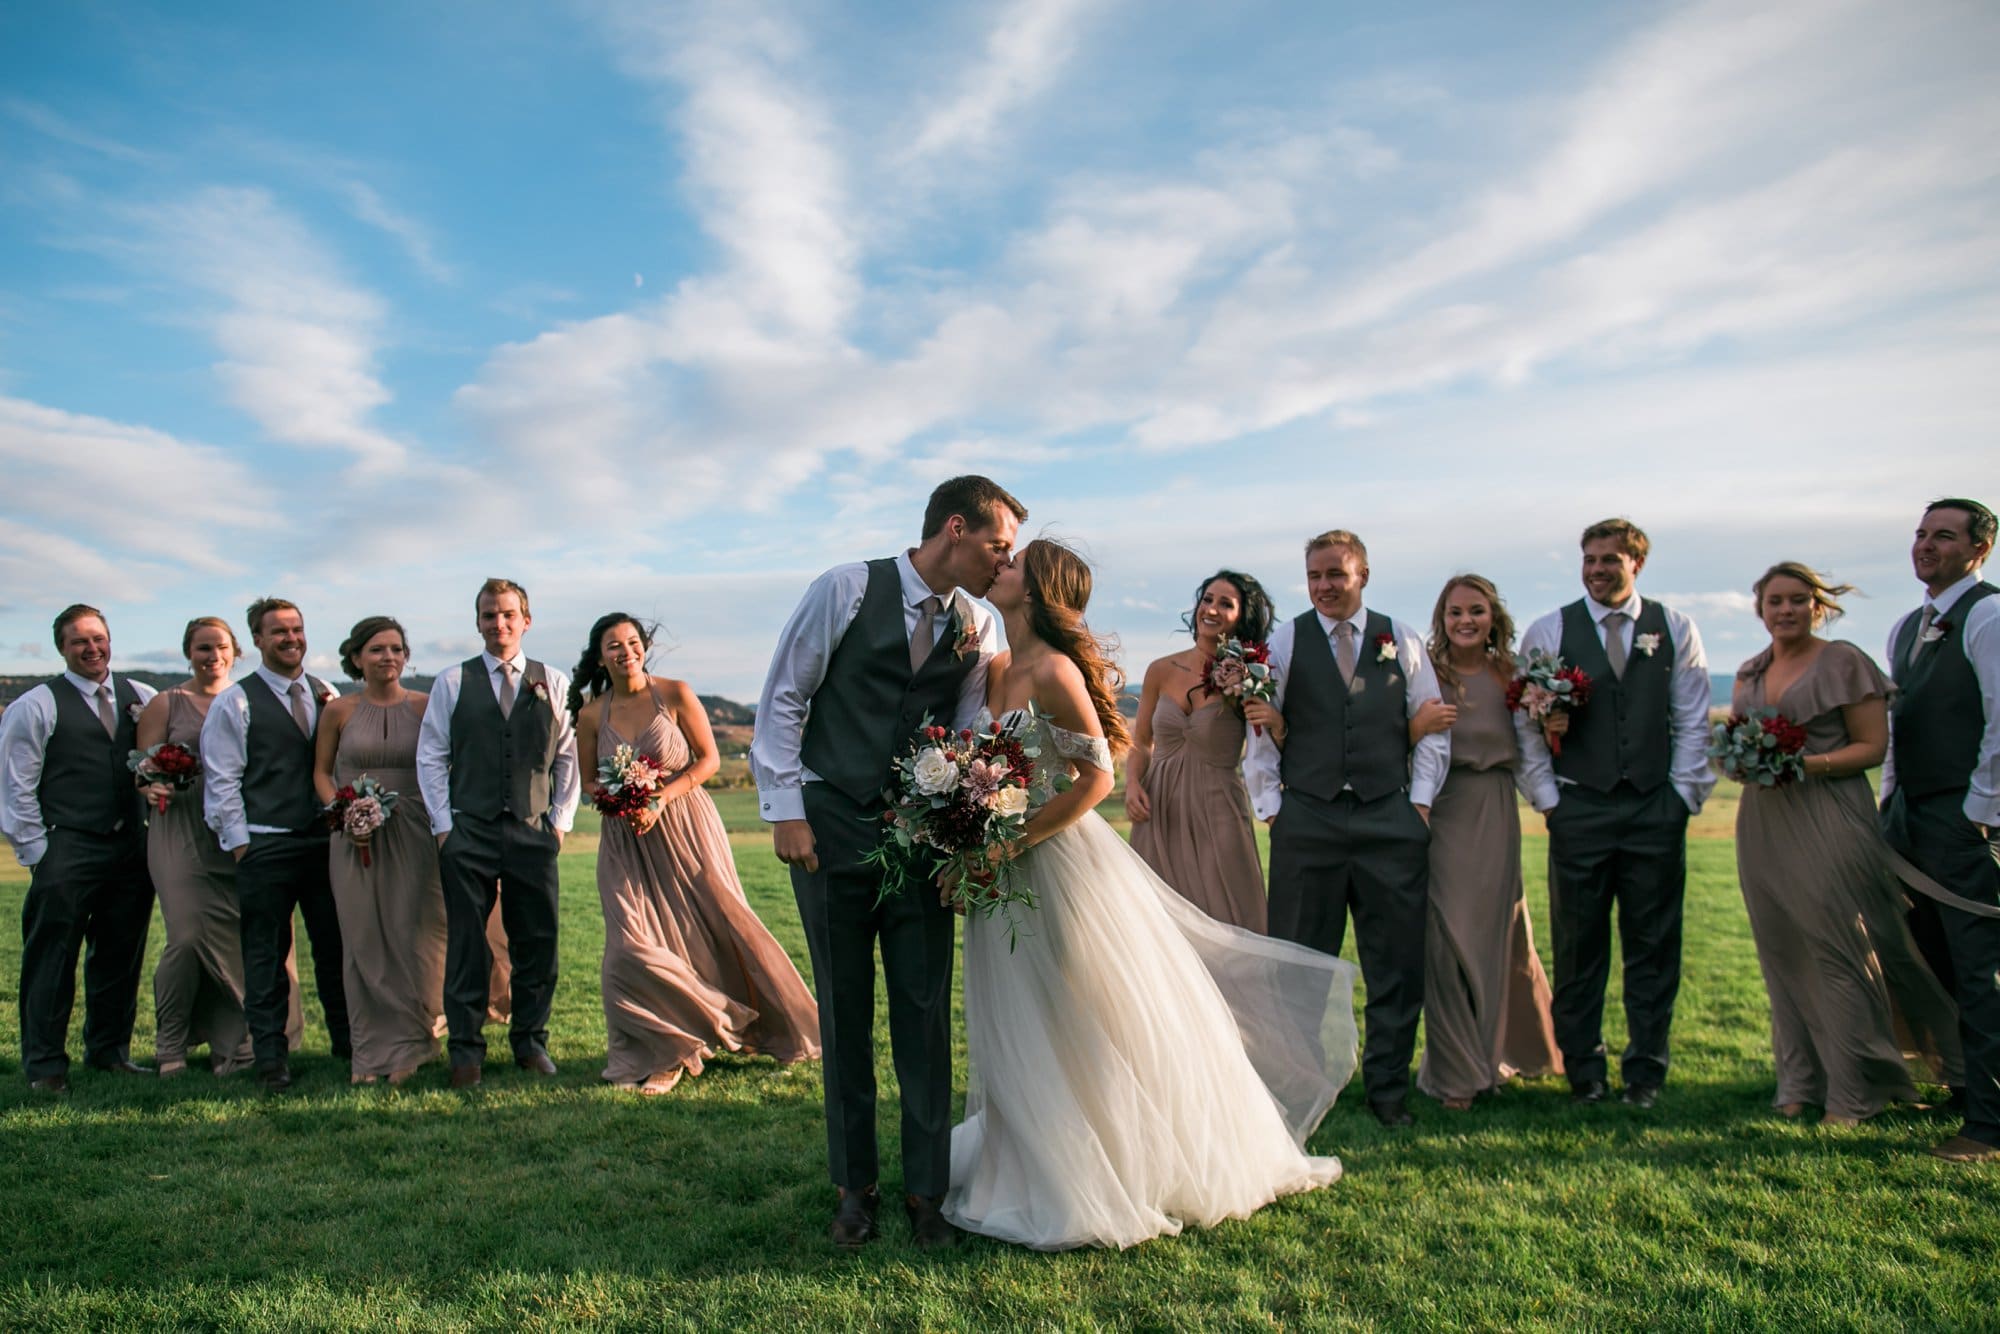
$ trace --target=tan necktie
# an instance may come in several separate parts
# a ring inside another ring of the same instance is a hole
[[[303,681],[293,681],[289,688],[290,709],[295,722],[303,735],[310,737],[312,733],[312,721],[307,705],[307,690]]]
[[[116,738],[117,724],[112,691],[107,683],[100,683],[96,691],[97,710],[100,721],[108,736]]]
[[[1623,626],[1631,618],[1621,611],[1613,611],[1604,616],[1601,623],[1604,629],[1604,646],[1614,677],[1622,680],[1627,664],[1627,650],[1622,633]]]
[[[943,607],[942,599],[933,594],[920,601],[916,623],[911,635],[910,648],[911,669],[913,674],[920,670],[935,648],[934,618]]]
[[[1335,643],[1337,663],[1345,684],[1351,687],[1354,679],[1358,659],[1357,640],[1357,629],[1352,622],[1344,621],[1336,627]]]
[[[498,695],[498,705],[504,717],[510,717],[516,698],[516,687],[514,679],[516,668],[511,662],[503,662],[498,666],[502,677]]]
[[[1919,631],[1910,653],[1910,659],[1913,664],[1924,652],[1929,641],[1927,637],[1932,628],[1937,616],[1936,607],[1928,601],[1923,608]]]

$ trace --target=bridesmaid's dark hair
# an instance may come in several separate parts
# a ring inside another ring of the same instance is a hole
[[[1515,629],[1514,622],[1493,582],[1483,576],[1469,572],[1455,575],[1444,585],[1435,604],[1427,647],[1440,686],[1453,686],[1463,700],[1463,685],[1451,661],[1450,644],[1445,625],[1446,610],[1453,590],[1463,585],[1487,601],[1491,612],[1492,623],[1486,647],[1487,664],[1498,676],[1511,676]]]
[[[1044,537],[1030,541],[1021,554],[1029,626],[1035,635],[1072,660],[1082,671],[1088,692],[1112,753],[1122,753],[1130,744],[1130,731],[1118,707],[1118,693],[1125,679],[1110,656],[1116,645],[1098,639],[1082,618],[1093,587],[1089,565],[1068,547]]]
[[[407,660],[408,642],[404,627],[394,618],[383,614],[364,618],[355,624],[339,649],[339,661],[344,674],[351,680],[361,680],[365,674],[357,656],[370,640],[386,631],[393,631],[402,642]]]
[[[591,628],[587,643],[572,675],[567,704],[572,715],[579,714],[587,700],[601,697],[611,689],[611,677],[602,660],[601,645],[604,635],[613,628],[625,624],[633,625],[647,651],[651,649],[656,627],[624,612],[612,612],[598,618]]]
[[[1191,635],[1195,633],[1200,601],[1210,585],[1219,580],[1230,584],[1238,594],[1240,608],[1236,625],[1227,633],[1241,640],[1263,642],[1268,640],[1275,615],[1274,604],[1260,582],[1250,575],[1222,568],[1198,585],[1190,609],[1181,618],[1183,626]]]

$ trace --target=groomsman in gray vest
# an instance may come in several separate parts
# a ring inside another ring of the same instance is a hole
[[[1916,576],[1926,587],[1924,606],[1900,619],[1889,636],[1889,659],[1898,691],[1891,708],[1891,744],[1883,772],[1882,829],[1890,845],[1925,873],[1963,898],[1984,905],[2000,905],[2000,596],[1979,574],[1995,543],[1996,515],[1980,502],[1952,497],[1931,503],[1917,529],[1911,555]],[[1958,1000],[1967,1085],[1953,1093],[1966,1118],[1958,1134],[1931,1152],[1952,1162],[2000,1160],[2000,938],[2000,921],[1920,898],[1913,914],[1926,954]]]
[[[1704,650],[1694,624],[1680,612],[1638,596],[1635,583],[1649,556],[1649,539],[1622,517],[1594,524],[1581,534],[1583,598],[1536,621],[1522,637],[1521,652],[1539,649],[1587,672],[1593,684],[1588,702],[1544,731],[1517,714],[1524,785],[1547,818],[1552,931],[1555,951],[1554,1028],[1576,1104],[1597,1104],[1609,1094],[1601,1017],[1610,964],[1610,922],[1615,903],[1622,956],[1628,1042],[1622,1057],[1623,1102],[1643,1109],[1654,1106],[1668,1073],[1670,1024],[1680,978],[1687,825],[1716,783],[1706,753],[1710,685]],[[1551,755],[1550,736],[1560,736],[1560,756]]]
[[[517,1067],[547,1077],[557,1072],[547,1049],[547,1028],[558,970],[558,856],[575,814],[581,788],[572,719],[565,704],[570,679],[561,671],[521,655],[520,639],[532,623],[527,590],[507,579],[488,579],[475,597],[476,622],[485,645],[482,654],[445,670],[434,682],[418,738],[417,765],[420,786],[438,842],[448,931],[444,992],[453,1088],[480,1084],[491,965],[487,928],[497,895],[512,962],[510,1042]]]
[[[948,479],[931,493],[919,546],[897,556],[835,567],[815,581],[783,630],[760,700],[751,757],[763,818],[772,825],[776,856],[789,865],[809,947],[820,1011],[830,1170],[840,1196],[831,1232],[835,1245],[855,1250],[876,1235],[879,1196],[873,1029],[876,941],[880,941],[894,1063],[900,1087],[904,1202],[918,1246],[950,1245],[957,1235],[939,1209],[949,1183],[951,1088],[950,1014],[955,918],[928,886],[881,901],[880,875],[861,863],[880,838],[895,761],[925,721],[971,727],[985,699],[987,667],[998,646],[993,617],[963,595],[983,596],[1008,562],[1024,506],[986,477]]]
[[[1276,628],[1269,645],[1282,724],[1249,738],[1244,765],[1256,816],[1272,824],[1268,934],[1337,955],[1352,911],[1367,995],[1362,1073],[1369,1108],[1383,1125],[1395,1129],[1413,1123],[1407,1104],[1409,1070],[1423,998],[1430,806],[1450,764],[1448,733],[1431,734],[1411,747],[1407,720],[1425,701],[1440,698],[1433,666],[1418,631],[1362,604],[1370,573],[1365,546],[1355,533],[1335,529],[1311,539],[1305,551],[1310,610]]]
[[[111,673],[109,627],[98,609],[79,604],[65,609],[54,621],[54,640],[67,670],[16,699],[0,722],[0,826],[32,878],[23,909],[23,945],[19,1003],[24,1073],[36,1091],[68,1092],[67,1032],[73,1008],[78,947],[85,947],[85,1065],[134,1075],[153,1072],[131,1061],[129,1048],[154,893],[146,865],[144,821],[127,758],[134,745],[136,716],[154,691]]]
[[[246,619],[261,660],[253,672],[218,695],[201,727],[205,820],[236,860],[245,982],[244,1016],[252,1037],[256,1073],[267,1090],[283,1093],[292,1083],[287,1032],[292,983],[286,963],[292,951],[294,909],[302,916],[311,945],[315,979],[334,1057],[349,1059],[351,1043],[343,980],[343,947],[329,877],[329,827],[312,782],[316,732],[322,707],[336,696],[331,686],[304,671],[307,643],[302,614],[292,602],[268,596],[250,605]]]

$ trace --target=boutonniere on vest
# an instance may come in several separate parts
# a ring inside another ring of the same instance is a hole
[[[1377,636],[1376,641],[1378,661],[1386,662],[1395,660],[1398,650],[1395,638],[1392,634],[1385,633]]]
[[[535,680],[531,686],[531,692],[536,700],[545,703],[550,699],[550,693],[545,682],[541,680]]]
[[[961,660],[979,650],[981,638],[977,626],[968,618],[960,618],[953,646],[954,655]]]
[[[321,691],[318,697],[318,701],[323,706],[329,705],[337,699],[337,692],[329,687]]]
[[[1647,633],[1635,636],[1634,647],[1649,657],[1653,656],[1661,644],[1661,635],[1657,633]]]
[[[1937,619],[1929,627],[1922,632],[1921,638],[1924,643],[1934,643],[1943,639],[1950,629],[1950,623],[1943,619]]]
[[[135,703],[127,707],[128,716],[134,723],[138,722],[145,706],[140,703]]]

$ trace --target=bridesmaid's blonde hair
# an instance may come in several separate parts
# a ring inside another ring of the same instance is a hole
[[[1782,561],[1768,568],[1753,586],[1756,613],[1762,621],[1762,599],[1767,586],[1774,578],[1787,577],[1804,584],[1811,591],[1815,609],[1824,620],[1830,621],[1845,613],[1836,598],[1859,591],[1852,585],[1832,584],[1824,576],[1801,561]]]
[[[1510,675],[1515,634],[1514,622],[1494,582],[1480,575],[1468,572],[1453,576],[1442,588],[1434,607],[1428,649],[1439,684],[1453,686],[1462,700],[1464,687],[1450,658],[1450,645],[1445,626],[1445,614],[1453,590],[1461,586],[1469,588],[1488,602],[1492,621],[1486,649],[1489,666],[1502,677]]]

